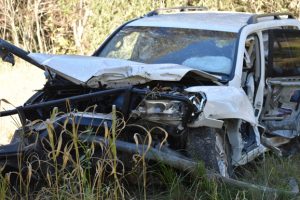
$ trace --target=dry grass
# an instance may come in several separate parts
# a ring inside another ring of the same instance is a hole
[[[11,65],[0,62],[0,99],[5,99],[11,103],[15,106],[22,105],[34,92],[34,90],[42,88],[42,87],[45,82],[43,71],[34,66],[28,64],[22,61],[18,60],[15,66],[12,67]],[[18,116],[14,116],[13,120],[12,117],[8,117],[0,118],[0,144],[8,143],[11,136],[16,128],[17,124],[14,119],[18,119]],[[5,109],[8,110],[14,107],[3,102],[1,102],[0,107],[1,111]]]
[[[30,50],[57,52],[61,53],[70,52],[85,53],[93,51],[113,29],[127,20],[141,15],[157,7],[169,7],[183,5],[192,5],[205,6],[215,10],[231,10],[257,12],[289,11],[294,13],[296,17],[300,17],[300,0],[276,0],[267,1],[239,0],[235,1],[227,0],[221,1],[205,0],[158,0],[147,0],[143,1],[137,0],[130,1],[116,0],[94,0],[88,1],[48,0],[42,1],[38,0],[26,1],[2,0],[0,4],[0,32],[2,37]],[[141,188],[132,186],[128,188],[118,185],[118,180],[125,175],[116,177],[116,156],[113,144],[108,149],[108,157],[99,162],[95,182],[87,180],[84,171],[84,164],[88,163],[89,158],[79,159],[77,152],[71,166],[73,171],[69,172],[63,168],[56,167],[53,176],[48,176],[48,181],[42,189],[35,195],[36,199],[124,199],[124,193],[129,192],[127,199],[146,199],[146,191],[148,199],[288,199],[275,197],[271,198],[256,192],[233,189],[214,182],[209,182],[202,178],[196,178],[188,181],[186,177],[170,168],[163,168],[156,176],[160,178],[162,183],[160,190],[151,191],[150,187],[145,188],[146,176],[142,176]],[[4,98],[16,106],[20,105],[33,94],[35,89],[40,89],[45,81],[42,71],[32,66],[19,61],[14,68],[0,61],[0,99]],[[259,165],[253,169],[245,172],[244,177],[254,183],[259,183],[275,187],[286,188],[289,177],[295,177],[299,182],[299,156],[292,159],[283,159],[269,156]],[[0,144],[7,143],[17,126],[12,117],[0,118]],[[6,183],[0,176],[0,199],[9,199],[13,196],[7,194]],[[103,167],[105,164],[114,166],[111,170],[111,181],[105,179]],[[30,194],[24,186],[22,199],[30,199]],[[2,102],[0,106],[0,110],[14,108]],[[70,154],[61,149],[61,154],[67,159]],[[59,152],[56,146],[52,145],[51,152]],[[50,163],[56,164],[55,157],[49,157],[54,161]],[[78,141],[74,140],[72,144],[77,145]],[[143,167],[142,175],[147,172]],[[50,153],[47,155],[56,155],[56,153]],[[94,148],[87,148],[88,152]],[[31,179],[29,175],[25,178]],[[96,189],[92,187],[95,183]],[[76,137],[76,132],[72,132]]]
[[[16,45],[23,47],[28,50],[40,52],[89,54],[99,46],[99,45],[113,30],[126,21],[141,16],[150,11],[157,8],[180,6],[204,6],[212,10],[242,11],[258,13],[268,12],[292,12],[298,19],[300,16],[300,0],[272,0],[268,1],[258,0],[132,0],[128,1],[120,0],[32,0],[28,1],[12,0],[0,0],[0,37],[13,42]]]
[[[71,148],[63,148],[59,145],[61,142],[54,143],[50,141],[51,147],[48,157],[47,165],[54,166],[54,173],[50,174],[47,173],[48,180],[41,186],[40,190],[34,193],[30,190],[30,183],[35,181],[31,175],[36,174],[36,169],[32,169],[33,163],[27,163],[28,173],[26,177],[21,176],[21,173],[16,173],[21,180],[26,180],[24,185],[20,186],[21,193],[9,192],[7,183],[0,175],[0,199],[19,199],[20,195],[27,199],[73,199],[185,199],[275,199],[289,199],[290,197],[267,194],[255,191],[241,190],[224,185],[214,181],[208,181],[202,176],[205,172],[204,168],[199,170],[199,177],[190,177],[171,168],[163,165],[153,172],[149,171],[145,164],[145,160],[141,159],[142,168],[135,168],[142,170],[137,172],[132,171],[127,174],[140,174],[139,178],[136,178],[136,185],[132,185],[128,186],[125,173],[116,170],[118,156],[114,144],[115,138],[114,134],[116,130],[112,128],[110,139],[112,142],[106,150],[103,159],[99,159],[96,170],[95,180],[88,179],[89,175],[89,170],[85,167],[95,155],[89,153],[94,151],[94,146],[91,144],[83,148],[86,152],[76,153],[74,158],[69,158]],[[35,67],[19,61],[14,68],[1,62],[0,69],[0,99],[4,98],[16,106],[20,105],[34,93],[34,90],[42,87],[45,81],[42,71]],[[292,159],[282,158],[278,158],[269,155],[262,163],[254,162],[255,167],[245,168],[243,178],[241,179],[248,181],[277,188],[281,188],[289,190],[288,182],[292,177],[299,181],[299,156]],[[7,143],[16,126],[11,118],[0,118],[0,143]],[[78,130],[68,131],[64,129],[64,133],[68,133],[73,140],[67,147],[74,145],[83,145],[76,139],[80,133]],[[56,163],[57,158],[53,156],[59,153],[50,153],[51,152],[61,152],[58,154],[65,159],[71,169],[62,167]],[[159,188],[150,185],[156,185],[148,178],[149,173],[155,174],[161,187]],[[1,109],[11,109],[13,107],[2,102]],[[105,170],[106,166],[113,166],[109,172]],[[50,133],[52,124],[50,123],[48,128]],[[55,118],[55,113],[50,117]],[[74,123],[71,127],[75,127]],[[82,157],[82,153],[86,156]]]

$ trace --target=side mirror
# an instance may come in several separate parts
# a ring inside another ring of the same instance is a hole
[[[14,67],[15,62],[14,55],[10,52],[8,51],[4,48],[0,48],[0,56],[4,62],[7,62],[13,65]]]

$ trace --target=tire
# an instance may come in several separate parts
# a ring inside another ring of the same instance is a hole
[[[188,156],[198,161],[203,161],[207,169],[212,170],[226,177],[231,177],[233,173],[232,168],[230,156],[230,148],[227,136],[222,130],[208,127],[199,127],[201,128],[190,129],[189,132],[186,145],[186,149]]]

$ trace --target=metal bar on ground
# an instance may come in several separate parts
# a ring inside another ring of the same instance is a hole
[[[144,155],[146,159],[160,161],[170,166],[183,171],[188,171],[196,175],[197,175],[197,171],[198,163],[187,158],[178,157],[178,156],[168,154],[153,148],[148,149],[147,145],[138,145],[124,141],[116,140],[116,144],[117,150],[123,151],[128,153]],[[287,195],[298,196],[299,192],[290,191],[272,188],[264,186],[254,184],[229,178],[228,177],[224,177],[219,174],[214,173],[208,171],[207,176],[210,178],[214,178],[223,182],[227,184],[235,186],[241,188],[251,189],[269,193],[285,194]],[[108,140],[103,137],[99,136],[85,136],[81,135],[80,139],[86,142],[97,142],[102,143],[105,145],[109,145]]]

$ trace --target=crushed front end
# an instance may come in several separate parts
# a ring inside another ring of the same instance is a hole
[[[200,92],[194,93],[187,92],[177,87],[157,87],[153,88],[145,87],[132,87],[92,91],[82,94],[72,96],[68,96],[67,92],[58,91],[55,95],[52,90],[52,95],[56,99],[44,101],[44,99],[49,98],[50,87],[35,94],[25,105],[14,110],[0,112],[0,116],[6,116],[19,113],[23,126],[16,131],[11,143],[0,147],[0,157],[1,165],[5,167],[5,171],[10,171],[18,169],[19,159],[21,156],[24,163],[32,153],[41,154],[45,149],[50,148],[49,143],[51,139],[56,141],[62,138],[64,147],[71,139],[72,131],[78,133],[78,138],[84,142],[96,142],[100,139],[105,139],[108,130],[111,130],[112,120],[111,109],[115,105],[117,116],[116,121],[122,121],[122,125],[118,125],[118,142],[124,142],[128,145],[137,145],[137,143],[143,144],[144,140],[150,135],[152,141],[150,145],[154,148],[179,156],[184,157],[185,153],[186,137],[188,133],[188,125],[200,117],[206,102],[206,98],[205,94]],[[121,151],[133,154],[132,150],[120,147]],[[139,134],[139,142],[134,138]],[[56,95],[60,95],[58,100]],[[70,92],[76,90],[67,90]]]

